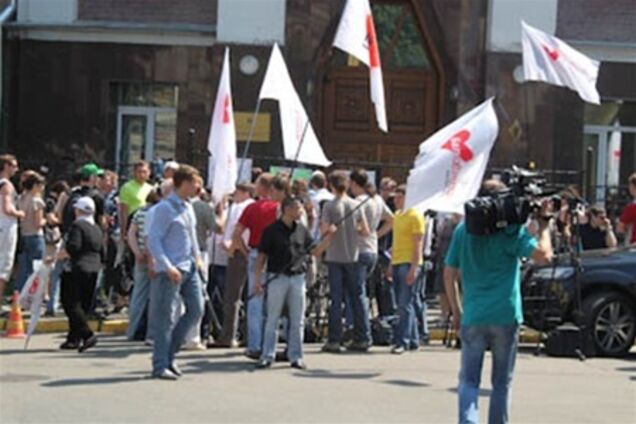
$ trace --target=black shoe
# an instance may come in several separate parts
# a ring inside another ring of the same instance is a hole
[[[79,343],[74,341],[71,341],[67,340],[59,346],[60,349],[65,350],[77,350],[79,347]]]
[[[259,361],[256,365],[256,369],[266,369],[271,367],[272,366],[272,362],[269,360],[259,360]]]
[[[275,358],[275,362],[286,362],[288,361],[288,357],[287,350],[284,351],[276,353]]]
[[[354,342],[350,344],[345,348],[349,351],[358,352],[366,352],[370,349],[370,344],[365,342]]]
[[[256,352],[247,350],[245,353],[245,356],[250,359],[255,360],[259,360],[261,356],[261,352]]]
[[[302,370],[306,370],[307,368],[306,364],[302,360],[298,360],[291,363],[291,367],[297,369]]]
[[[176,362],[173,361],[171,365],[169,366],[168,370],[170,371],[177,376],[180,377],[184,374],[183,373],[176,363]]]
[[[83,343],[77,348],[80,353],[85,351],[93,347],[97,344],[97,337],[96,335],[92,335],[83,341]]]

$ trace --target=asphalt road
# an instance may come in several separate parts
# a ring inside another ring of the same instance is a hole
[[[178,383],[149,379],[150,349],[139,344],[125,342],[122,336],[103,336],[95,349],[82,354],[56,350],[61,340],[60,335],[39,335],[34,337],[28,351],[23,351],[23,341],[0,339],[0,423],[43,423],[50,422],[79,423],[111,423],[134,422],[162,423],[237,422],[375,422],[420,422],[440,423],[456,421],[456,381],[459,352],[436,345],[401,356],[390,355],[387,348],[375,348],[368,354],[321,354],[317,345],[306,345],[306,362],[310,368],[305,371],[294,370],[279,362],[272,370],[254,371],[254,363],[244,358],[239,350],[184,352],[180,358],[180,366],[186,374]],[[636,423],[636,352],[626,359],[593,359],[583,362],[577,360],[535,357],[529,348],[519,354],[513,392],[512,422],[521,423]],[[480,404],[483,423],[487,412],[489,388],[489,361],[487,357]]]

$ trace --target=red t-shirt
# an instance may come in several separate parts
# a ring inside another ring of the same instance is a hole
[[[277,218],[278,202],[271,200],[259,200],[246,207],[238,221],[238,222],[250,230],[250,235],[248,243],[251,248],[256,248],[259,246],[261,237],[263,232],[267,227],[275,222]]]
[[[631,232],[630,243],[636,243],[636,200],[625,207],[620,217],[620,222],[627,226],[631,225]]]

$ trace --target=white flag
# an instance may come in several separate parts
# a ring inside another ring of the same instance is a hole
[[[212,188],[213,197],[217,202],[225,195],[234,191],[237,178],[237,165],[236,158],[237,154],[235,124],[234,119],[230,79],[229,56],[229,48],[226,48],[223,63],[211,124],[208,142],[208,148],[210,155],[208,171],[208,186]]]
[[[371,99],[375,107],[376,120],[380,129],[384,132],[388,132],[386,113],[384,88],[379,50],[371,8],[368,0],[348,0],[336,33],[333,45],[348,53],[367,65],[370,70],[370,85]]]
[[[34,271],[28,278],[20,294],[20,308],[30,310],[30,318],[27,333],[27,337],[24,348],[28,347],[29,340],[34,332],[40,317],[41,312],[41,308],[52,269],[52,265],[48,265],[39,260],[33,262]]]
[[[592,104],[600,104],[600,97],[596,85],[600,63],[579,52],[561,40],[529,25],[522,21],[522,42],[524,75],[526,81],[542,81],[559,86],[567,87],[577,92],[582,99]]]
[[[285,159],[326,167],[331,164],[324,153],[301,101],[295,89],[279,47],[276,43],[273,47],[265,77],[259,95],[259,99],[272,99],[278,101],[279,107]]]
[[[494,98],[490,98],[455,121],[435,133],[421,144],[414,168],[410,172],[407,182],[406,201],[405,208],[415,207],[422,211],[429,210],[444,212],[464,213],[464,203],[477,196],[492,148],[499,131],[498,121],[493,106]]]
[[[618,187],[620,184],[620,166],[621,160],[622,138],[622,134],[619,129],[620,123],[617,119],[614,123],[615,130],[612,131],[609,138],[608,153],[608,158],[607,179],[606,184],[610,187]]]

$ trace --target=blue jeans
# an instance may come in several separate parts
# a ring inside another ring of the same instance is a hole
[[[193,262],[188,271],[181,271],[183,281],[178,285],[171,282],[165,272],[160,273],[151,280],[149,319],[150,332],[154,341],[152,358],[153,374],[157,374],[168,368],[173,361],[175,356],[185,339],[186,334],[202,317],[203,309],[202,282]],[[185,313],[179,318],[178,313],[182,299],[186,309]]]
[[[305,282],[305,274],[291,276],[279,275],[268,284],[267,291],[267,318],[265,328],[261,359],[273,361],[275,357],[276,343],[278,339],[278,326],[284,305],[287,305],[289,326],[288,333],[288,349],[287,354],[291,363],[303,358],[302,346],[304,327],[305,293],[306,289]]]
[[[354,341],[358,342],[372,344],[372,339],[369,318],[369,304],[366,289],[368,279],[374,271],[377,261],[377,254],[370,252],[360,252],[357,265],[357,269],[358,273],[357,284],[350,289],[350,298],[352,303],[354,330]]]
[[[149,302],[150,296],[150,277],[148,272],[148,268],[146,264],[135,264],[134,273],[134,285],[128,311],[129,319],[129,325],[127,331],[127,337],[129,340],[133,340],[139,326],[141,324]],[[149,339],[149,325],[146,326],[146,339]]]
[[[44,237],[39,235],[31,235],[29,236],[22,236],[21,241],[22,249],[18,256],[18,274],[16,282],[16,290],[21,291],[30,276],[33,272],[33,260],[42,260],[44,256],[45,246]]]
[[[395,331],[395,345],[408,349],[412,347],[419,346],[419,335],[416,316],[417,301],[418,301],[417,281],[409,286],[405,281],[411,265],[407,264],[403,264],[393,265],[393,282],[395,290],[398,308],[399,319]]]
[[[479,419],[478,402],[480,380],[485,350],[490,347],[492,354],[492,369],[491,376],[492,392],[490,398],[490,405],[488,422],[492,424],[507,423],[510,419],[509,415],[510,401],[509,397],[514,368],[518,342],[519,327],[516,323],[511,325],[473,326],[462,326],[461,331],[462,348],[461,353],[461,368],[459,378],[459,423],[478,423]]]
[[[427,285],[427,273],[422,270],[419,275],[416,281],[416,291],[417,293],[415,306],[416,310],[416,317],[418,325],[418,330],[422,338],[429,338],[429,333],[427,317],[426,287]]]
[[[329,331],[328,340],[331,343],[341,343],[342,339],[343,303],[343,295],[346,289],[348,292],[350,287],[357,285],[357,263],[328,263],[328,277],[331,303],[329,308],[328,327]]]
[[[57,260],[50,276],[49,299],[47,304],[46,309],[48,313],[55,313],[59,301],[60,293],[60,287],[61,277],[65,266],[68,260]]]
[[[264,318],[263,314],[264,304],[264,293],[257,296],[253,296],[255,284],[254,275],[256,260],[258,253],[258,249],[251,249],[248,258],[248,293],[249,299],[247,303],[247,329],[248,335],[247,346],[247,350],[251,352],[262,352]]]

